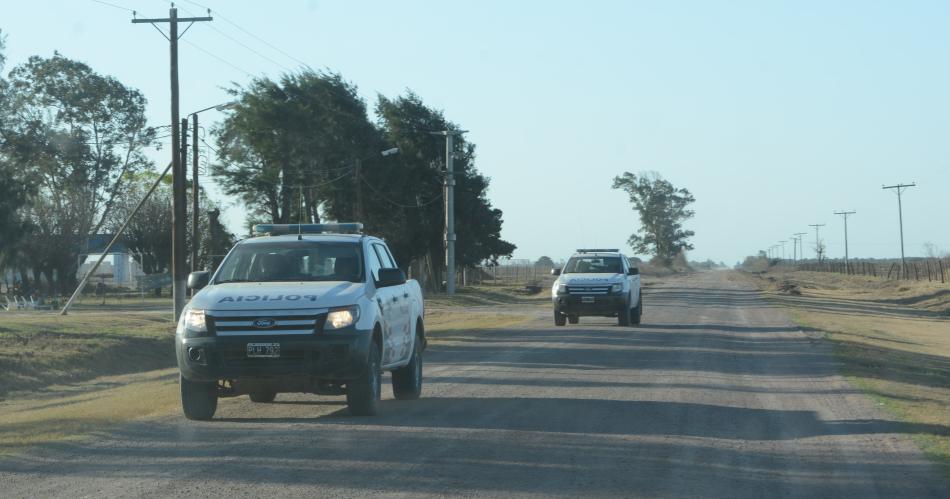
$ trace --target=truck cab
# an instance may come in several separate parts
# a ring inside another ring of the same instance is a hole
[[[176,352],[180,373],[182,408],[188,419],[212,419],[219,397],[248,395],[253,402],[271,403],[279,393],[297,392],[345,396],[352,415],[377,414],[382,371],[392,371],[393,394],[400,399],[419,398],[422,384],[422,352],[426,345],[423,321],[424,307],[421,289],[415,280],[407,280],[382,239],[362,234],[362,224],[265,224],[254,226],[257,235],[235,244],[215,273],[195,272],[189,276],[188,287],[198,291],[183,311],[176,332]]]
[[[552,297],[555,325],[563,327],[566,323],[577,324],[581,316],[598,316],[617,317],[619,326],[628,326],[640,323],[643,310],[639,271],[638,267],[630,265],[628,259],[616,249],[578,249],[568,260],[563,269],[556,268],[551,271],[557,277],[552,288]]]

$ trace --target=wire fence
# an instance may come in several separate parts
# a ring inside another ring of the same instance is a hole
[[[901,261],[887,260],[859,260],[851,259],[847,263],[842,260],[828,260],[821,262],[807,262],[799,263],[797,268],[804,271],[827,272],[854,275],[872,276],[887,279],[922,281],[946,283],[950,280],[950,258],[925,258],[908,260],[902,265]]]

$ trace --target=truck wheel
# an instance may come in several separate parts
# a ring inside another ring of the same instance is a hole
[[[360,378],[348,383],[346,393],[347,403],[351,414],[355,416],[372,416],[378,414],[380,395],[381,374],[379,345],[374,342],[371,346],[365,369]]]
[[[579,322],[579,316],[575,315],[569,315],[567,318],[569,323],[572,324],[578,324]]]
[[[631,325],[631,309],[625,305],[618,313],[618,325],[620,326],[627,327]]]
[[[274,401],[276,397],[276,391],[266,388],[262,388],[260,389],[256,389],[248,394],[251,401],[257,403],[269,403]]]
[[[554,321],[556,326],[565,326],[566,322],[566,316],[559,311],[560,310],[555,309],[554,312]]]
[[[638,300],[638,304],[635,308],[631,315],[632,324],[637,325],[641,324],[642,313],[643,309],[643,299],[641,294]]]
[[[218,398],[217,388],[217,382],[206,382],[190,381],[180,375],[180,390],[182,407],[185,417],[190,420],[199,420],[203,421],[212,419],[216,410]]]
[[[418,337],[414,344],[412,357],[409,363],[405,366],[392,372],[392,385],[394,397],[398,400],[415,400],[419,398],[422,388],[422,375],[423,361]]]

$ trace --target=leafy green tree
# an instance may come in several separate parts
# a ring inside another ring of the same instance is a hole
[[[126,186],[125,177],[151,166],[142,149],[154,139],[154,131],[146,125],[145,100],[141,93],[125,86],[114,78],[98,74],[85,64],[56,54],[49,58],[33,57],[11,71],[7,94],[8,104],[15,111],[4,124],[5,157],[35,185],[36,193],[23,214],[33,227],[32,237],[22,239],[20,248],[34,271],[34,280],[42,273],[55,291],[66,293],[75,282],[77,259],[89,235],[101,232],[111,208]]]
[[[26,232],[28,226],[22,218],[20,211],[32,192],[32,185],[25,179],[22,171],[12,160],[7,139],[9,122],[15,111],[10,104],[8,82],[0,77],[0,236],[0,275],[4,269],[14,265],[17,254],[17,245]],[[0,72],[4,68],[5,58],[3,51],[5,47],[5,37],[0,30]]]
[[[694,249],[687,239],[694,235],[693,231],[683,229],[682,224],[694,215],[693,211],[686,208],[696,200],[686,188],[678,189],[655,172],[642,173],[638,176],[628,171],[613,179],[613,189],[623,189],[628,195],[633,208],[639,214],[641,225],[637,232],[629,237],[628,242],[635,252],[642,254],[652,254],[662,265],[670,266],[677,255],[684,251]]]
[[[379,95],[376,113],[385,143],[398,147],[401,153],[391,162],[377,162],[374,167],[364,169],[365,184],[376,192],[367,202],[364,196],[369,227],[385,236],[399,259],[403,262],[424,258],[431,262],[433,270],[444,267],[443,237],[444,225],[443,191],[445,155],[445,137],[428,134],[434,130],[460,130],[459,126],[446,120],[442,112],[427,107],[416,94],[410,92],[393,100]],[[510,255],[516,247],[500,237],[503,220],[501,210],[492,207],[487,197],[488,180],[474,167],[475,147],[461,136],[455,139],[454,163],[456,186],[455,206],[457,239],[456,244],[456,260],[459,267],[476,265],[486,261],[497,262],[498,257]]]
[[[546,256],[542,256],[533,264],[537,267],[554,267],[555,265],[554,261],[550,257]]]
[[[223,123],[214,130],[221,160],[213,169],[228,194],[239,196],[252,212],[252,218],[275,223],[316,222],[320,220],[320,208],[332,191],[329,186],[337,182],[350,184],[354,162],[378,143],[378,133],[368,119],[365,104],[358,95],[356,87],[337,74],[307,71],[285,75],[278,81],[257,78],[247,88],[237,87],[231,90],[238,103]]]

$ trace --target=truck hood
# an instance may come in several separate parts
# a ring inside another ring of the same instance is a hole
[[[267,310],[327,308],[354,305],[364,289],[364,283],[329,281],[327,282],[271,282],[249,283],[228,283],[206,286],[192,300],[190,306],[195,309],[214,310]]]
[[[602,285],[620,283],[624,281],[624,275],[620,273],[613,274],[599,273],[572,273],[568,274],[562,274],[559,279],[559,284],[572,285]]]

